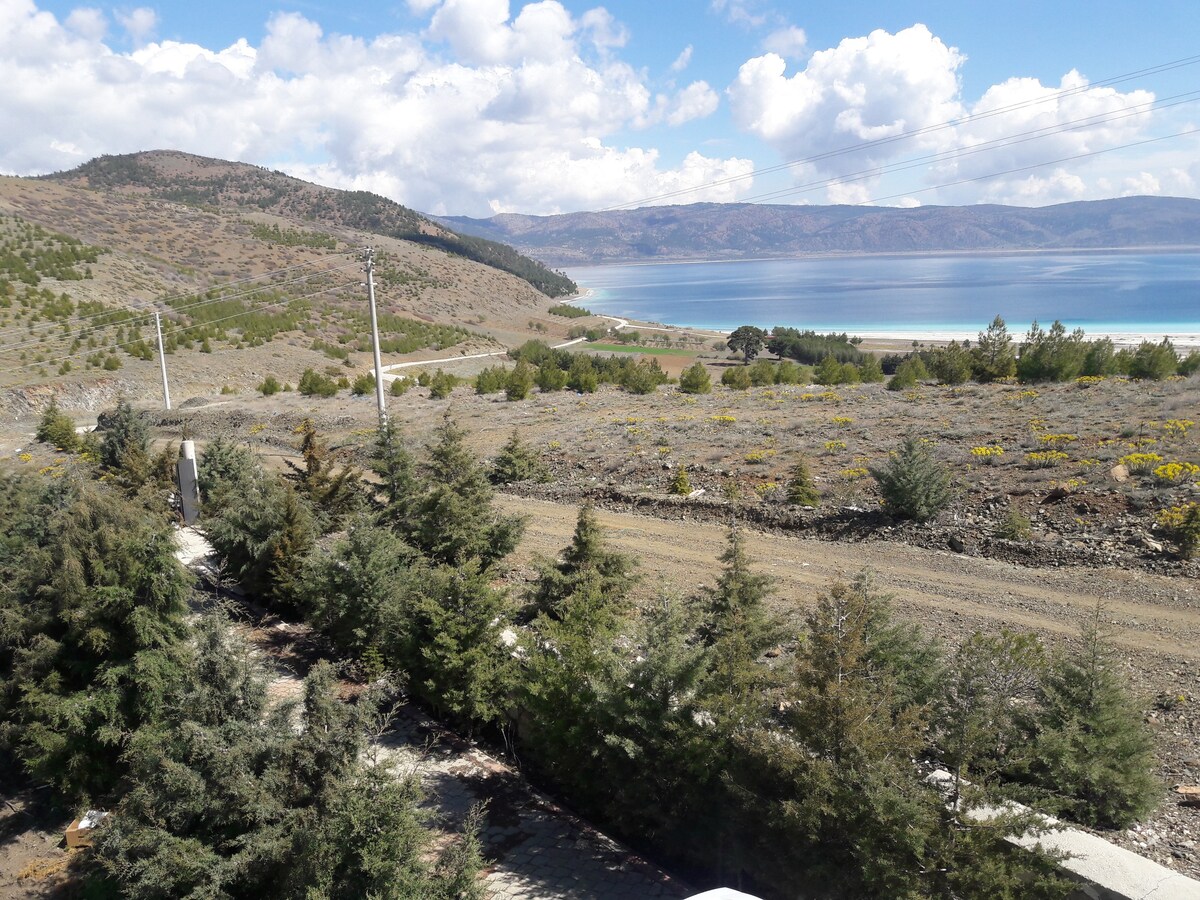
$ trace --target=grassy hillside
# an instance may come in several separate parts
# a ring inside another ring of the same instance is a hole
[[[236,208],[256,209],[292,218],[423,243],[518,276],[551,298],[575,293],[576,285],[567,278],[505,245],[487,239],[460,234],[382,196],[362,191],[343,191],[311,184],[278,172],[246,164],[209,159],[171,151],[156,151],[145,153],[99,157],[71,171],[51,175],[46,178],[99,190],[131,192],[203,208],[225,209]]]

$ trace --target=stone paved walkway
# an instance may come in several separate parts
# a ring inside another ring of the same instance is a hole
[[[450,735],[414,708],[406,706],[398,718],[395,728],[381,740],[381,746],[401,768],[420,773],[430,805],[443,828],[456,829],[472,806],[484,800],[488,805],[483,836],[486,858],[491,862],[485,879],[491,896],[497,900],[635,900],[639,898],[682,898],[691,893],[682,883],[634,855],[630,850],[607,837],[533,789],[504,764]]]
[[[402,706],[392,729],[377,742],[377,751],[401,773],[416,772],[421,778],[426,795],[425,804],[441,828],[457,832],[469,810],[479,802],[488,803],[482,837],[488,866],[485,877],[489,896],[498,900],[637,900],[641,898],[683,898],[692,893],[686,886],[588,825],[530,786],[507,766],[448,732],[413,706]],[[300,701],[303,695],[302,675],[315,652],[304,644],[311,630],[270,617],[266,622],[240,625],[275,673],[267,690],[272,702]],[[182,530],[178,558],[193,568],[201,566],[211,549],[195,529]]]

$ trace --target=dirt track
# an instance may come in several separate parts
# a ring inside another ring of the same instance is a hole
[[[798,618],[819,589],[838,577],[850,577],[865,567],[874,571],[878,586],[895,597],[898,611],[923,623],[932,633],[948,638],[976,628],[1008,627],[1034,630],[1048,637],[1076,635],[1079,621],[1091,612],[1099,598],[1117,629],[1117,645],[1134,652],[1148,652],[1180,662],[1200,660],[1200,586],[1190,581],[1116,569],[1028,569],[1001,562],[887,542],[838,543],[796,536],[750,532],[749,545],[757,567],[777,579],[776,601],[782,614]],[[645,590],[686,592],[714,578],[726,537],[721,527],[687,520],[677,521],[600,509],[597,516],[617,548],[641,556]],[[500,502],[507,511],[529,514],[528,532],[519,552],[521,560],[533,552],[554,556],[569,540],[578,510],[573,506],[505,495]]]

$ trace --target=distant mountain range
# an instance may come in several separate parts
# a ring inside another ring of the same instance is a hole
[[[1030,208],[995,205],[901,208],[706,203],[649,207],[626,211],[586,212],[547,216],[503,214],[491,218],[445,217],[438,220],[461,232],[505,243],[552,266],[619,262],[790,257],[812,254],[868,254],[1200,247],[1200,199],[1133,197]]]

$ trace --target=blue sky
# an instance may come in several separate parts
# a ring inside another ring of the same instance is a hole
[[[169,148],[256,163],[331,185],[373,190],[425,211],[447,214],[542,213],[670,201],[769,199],[773,202],[918,204],[1000,202],[1030,205],[1140,193],[1200,196],[1200,134],[1175,135],[1200,127],[1199,91],[1200,62],[1107,85],[1097,82],[1200,54],[1200,3],[865,2],[803,5],[741,0],[582,3],[574,0],[393,0],[387,4],[216,0],[115,6],[47,0],[0,0],[0,74],[8,88],[0,99],[0,172],[25,175],[71,167],[98,154]]]

